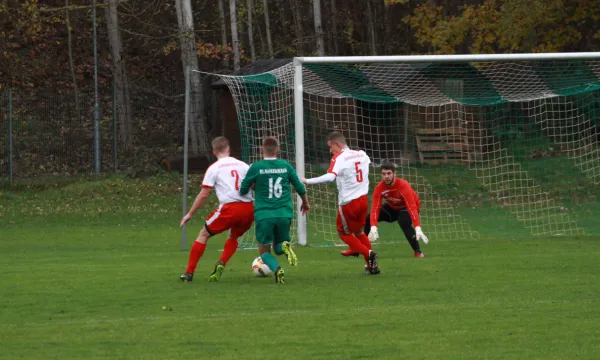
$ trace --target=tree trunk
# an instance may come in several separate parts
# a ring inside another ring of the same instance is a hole
[[[118,20],[118,15],[117,10],[118,0],[105,0],[105,15],[108,35],[112,59],[112,64],[113,78],[115,90],[114,101],[116,101],[117,116],[117,120],[120,130],[120,137],[124,150],[128,152],[133,149],[132,137],[131,106],[128,81],[126,71],[125,61],[122,56],[123,52],[123,45]]]
[[[325,56],[324,43],[324,37],[321,19],[321,4],[320,0],[313,0],[313,5],[314,9],[313,11],[315,27],[315,31],[317,39],[317,50],[319,56]]]
[[[256,62],[256,55],[254,43],[253,32],[253,1],[251,0],[247,0],[247,6],[248,22],[247,26],[248,30],[248,36],[252,63]]]
[[[331,17],[332,25],[331,23],[334,48],[334,54],[335,56],[339,56],[339,45],[337,21],[336,4],[336,0],[331,0]]]
[[[300,3],[299,5],[298,0],[289,0],[292,8],[292,12],[295,24],[295,31],[297,46],[298,55],[302,55],[304,50],[303,37],[302,39],[303,34],[302,17]]]
[[[69,10],[69,0],[65,0],[65,16],[67,29],[68,51],[70,69],[73,83],[75,100],[75,103],[77,118],[79,121],[81,118],[81,114],[79,96],[79,91],[76,76],[74,65],[72,47],[72,40],[70,19]]]
[[[369,44],[371,55],[377,55],[376,45],[375,38],[375,32],[374,19],[372,6],[371,1],[373,0],[366,0],[367,8],[368,25],[369,37]]]
[[[268,4],[268,0],[263,0],[264,8],[264,12],[266,29],[266,33],[268,49],[269,58],[273,59],[274,57],[273,47],[271,35],[270,18]],[[282,26],[284,25],[283,23]]]
[[[236,0],[230,0],[230,17],[232,37],[232,44],[234,55],[234,69],[235,71],[239,70],[240,66],[240,62],[239,43],[238,36],[237,17]]]
[[[190,0],[176,0],[176,5],[180,36],[181,51],[183,68],[189,67],[191,71],[190,76],[191,91],[190,96],[190,139],[193,153],[209,156],[208,139],[205,127],[204,111],[204,98],[202,94],[202,88],[200,80],[200,76],[198,72],[198,62],[194,31],[193,16]]]
[[[223,0],[218,0],[219,15],[220,19],[221,29],[221,43],[223,50],[224,57],[223,62],[224,67],[229,67],[229,61],[225,52],[225,50],[227,47],[227,27],[225,15],[225,10],[223,2]]]

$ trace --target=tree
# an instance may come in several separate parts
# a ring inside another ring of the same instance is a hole
[[[112,60],[112,66],[114,86],[115,93],[114,98],[116,105],[118,122],[120,127],[120,137],[123,148],[127,151],[131,151],[133,147],[132,134],[131,107],[129,87],[124,57],[123,56],[123,45],[119,26],[117,8],[118,4],[118,0],[105,0],[105,16]]]
[[[75,70],[73,58],[72,34],[71,36],[72,29],[70,21],[69,8],[69,0],[65,0],[65,24],[67,28],[67,39],[69,63],[73,86],[75,98],[75,104],[77,116],[77,119],[81,119],[81,112],[80,107],[79,92]]]
[[[253,1],[251,0],[247,0],[247,5],[248,9],[247,10],[248,22],[247,26],[248,28],[248,32],[249,44],[251,56],[251,61],[254,62],[256,61],[256,55],[254,43],[253,32]]]
[[[292,9],[292,13],[295,24],[294,28],[296,37],[298,55],[302,55],[304,50],[303,41],[303,32],[302,19],[301,6],[297,0],[290,0],[290,4]]]
[[[365,0],[366,2],[367,9],[368,27],[370,51],[371,55],[377,55],[376,46],[375,34],[374,17],[372,6],[372,0]]]
[[[266,30],[267,43],[268,47],[269,58],[273,59],[274,56],[272,39],[271,34],[270,18],[268,4],[268,0],[263,0],[264,13]]]
[[[195,39],[193,17],[190,0],[176,0],[176,6],[179,29],[182,61],[184,72],[186,68],[190,68],[190,81],[191,87],[190,102],[190,138],[193,152],[197,154],[202,153],[209,156],[208,149],[208,140],[206,136],[204,113],[204,98],[198,70],[198,59]]]
[[[240,56],[238,34],[237,17],[237,13],[236,0],[230,0],[230,17],[232,37],[232,44],[234,55],[234,69],[235,71],[239,70],[240,66]]]
[[[315,31],[317,39],[317,50],[319,56],[325,56],[324,43],[324,37],[322,25],[321,20],[321,4],[320,0],[313,0],[313,4],[314,10],[313,9],[314,19]]]
[[[336,0],[330,0],[331,12],[331,24],[333,40],[334,50],[334,55],[339,55],[339,44],[337,20],[336,5]]]
[[[227,38],[227,27],[225,15],[225,11],[224,7],[223,0],[218,0],[219,16],[220,20],[221,32],[221,45],[224,50],[226,48],[228,43]],[[230,66],[229,65],[229,61],[225,55],[223,61],[223,62],[226,67]]]

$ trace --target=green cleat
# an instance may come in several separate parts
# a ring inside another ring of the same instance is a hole
[[[288,263],[292,266],[297,266],[298,259],[292,248],[292,244],[285,240],[282,244],[283,250],[288,260]]]
[[[209,278],[209,282],[215,282],[219,281],[224,271],[224,266],[222,263],[218,262],[215,266],[215,267]]]
[[[278,284],[284,284],[284,273],[283,269],[279,268],[278,268],[275,273],[275,283]]]

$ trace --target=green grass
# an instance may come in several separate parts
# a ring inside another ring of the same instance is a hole
[[[256,250],[240,250],[232,259],[220,283],[208,283],[208,277],[224,240],[223,235],[213,239],[199,265],[195,282],[183,284],[178,279],[187,261],[187,252],[180,251],[180,231],[177,225],[181,214],[178,178],[164,176],[141,181],[118,177],[91,181],[62,182],[58,185],[31,185],[0,193],[0,359],[352,359],[357,358],[416,359],[597,359],[600,352],[600,266],[600,237],[571,237],[499,239],[502,230],[481,224],[488,238],[477,241],[435,241],[425,247],[426,259],[414,259],[408,244],[401,240],[396,244],[376,245],[383,273],[379,276],[364,276],[360,259],[343,259],[338,253],[341,248],[298,248],[299,268],[286,267],[286,285],[276,286],[272,279],[254,278],[250,268]],[[189,229],[191,235],[200,230],[202,214],[198,214]]]

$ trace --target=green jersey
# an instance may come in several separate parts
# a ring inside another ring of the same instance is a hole
[[[302,196],[306,193],[306,189],[300,180],[295,170],[288,161],[280,159],[265,159],[252,164],[242,182],[240,189],[240,194],[244,195],[248,193],[252,185],[255,184],[255,200],[254,204],[255,208],[255,220],[271,218],[294,218],[294,212],[290,184],[292,184],[298,194]]]

